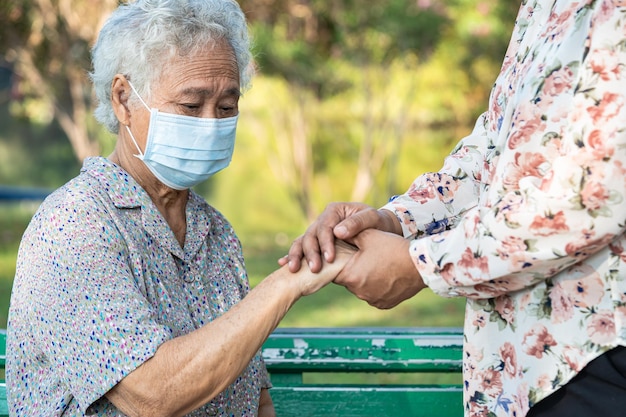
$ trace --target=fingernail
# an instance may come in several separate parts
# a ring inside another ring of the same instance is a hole
[[[323,255],[325,260],[328,261],[329,257],[329,256],[328,252],[324,252]]]
[[[346,227],[344,226],[338,226],[335,231],[336,234],[339,235],[343,235],[347,234],[348,231]]]
[[[293,261],[289,261],[288,264],[288,265],[290,269],[293,265]]]
[[[313,268],[313,264],[314,263],[310,262],[308,264],[310,270],[314,269]]]

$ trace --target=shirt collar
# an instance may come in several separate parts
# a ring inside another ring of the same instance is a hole
[[[91,157],[85,159],[80,173],[94,177],[105,189],[114,206],[120,209],[141,208],[145,228],[150,230],[152,234],[159,237],[157,240],[167,245],[170,251],[182,259],[191,258],[199,249],[211,230],[211,220],[207,213],[214,212],[202,198],[194,192],[190,190],[186,211],[188,232],[185,244],[185,251],[178,245],[171,231],[166,232],[162,227],[165,223],[148,194],[137,182],[134,178],[122,168],[104,157]]]
[[[140,207],[145,204],[145,199],[149,199],[148,195],[145,191],[135,180],[135,179],[122,168],[104,157],[89,157],[84,160],[81,172],[91,176],[97,179],[102,184],[114,205],[118,208],[135,208]]]

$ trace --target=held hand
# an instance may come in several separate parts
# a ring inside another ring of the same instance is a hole
[[[294,274],[299,280],[301,290],[300,291],[301,296],[311,295],[334,280],[339,274],[357,250],[355,247],[343,241],[337,241],[334,246],[336,256],[334,263],[324,263],[323,267],[320,272],[311,272],[306,266]]]
[[[410,256],[409,249],[410,242],[402,237],[389,233],[370,229],[362,232],[352,240],[359,249],[344,268],[334,282],[345,287],[359,298],[380,309],[388,309],[413,296],[426,287]]]
[[[365,229],[372,228],[401,234],[400,226],[392,213],[385,210],[377,210],[365,204],[359,203],[330,203],[316,221],[312,223],[303,235],[296,239],[289,250],[289,254],[278,261],[281,266],[288,264],[290,272],[295,272],[300,269],[303,258],[312,272],[319,272],[322,266],[322,254],[325,261],[331,263],[335,261],[335,237],[350,242],[352,238]]]

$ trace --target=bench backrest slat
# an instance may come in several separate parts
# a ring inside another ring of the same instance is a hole
[[[455,372],[461,371],[462,347],[462,340],[456,330],[444,329],[413,329],[380,328],[350,329],[288,329],[278,328],[263,345],[263,356],[266,363],[273,371],[294,369],[303,372]]]
[[[6,330],[4,329],[0,329],[0,369],[4,369],[5,368],[6,358]]]
[[[277,328],[262,347],[262,354],[271,376],[273,387],[271,393],[277,414],[284,417],[308,416],[377,417],[416,416],[459,417],[463,415],[461,377],[463,336],[460,328]],[[382,383],[379,374],[396,374],[411,375],[408,383]],[[430,374],[452,374],[454,382],[447,384],[429,381]],[[344,373],[355,376],[350,383],[340,382]]]
[[[4,378],[0,378],[0,417],[9,417],[8,407],[6,393],[6,386]],[[6,362],[6,330],[0,328],[0,370],[4,371]]]

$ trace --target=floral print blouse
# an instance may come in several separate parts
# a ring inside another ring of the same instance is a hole
[[[430,289],[445,297],[466,297],[464,364],[464,399],[466,416],[524,416],[533,405],[562,386],[593,359],[615,346],[626,345],[626,66],[626,0],[531,0],[523,1],[499,77],[493,86],[488,109],[478,120],[472,133],[461,141],[438,173],[427,173],[417,178],[405,194],[393,198],[384,208],[394,211],[402,223],[404,235],[413,239],[409,250],[414,262]]]
[[[159,346],[167,340],[189,333],[220,316],[247,294],[249,287],[239,240],[225,218],[196,194],[191,191],[186,209],[187,231],[183,249],[148,195],[127,172],[104,158],[88,158],[85,162],[80,175],[52,194],[44,201],[28,227],[21,242],[9,314],[6,378],[9,407],[12,416],[124,416],[106,397],[105,393],[154,354]],[[259,352],[239,377],[212,401],[187,416],[257,416],[260,390],[270,386],[269,377]]]

